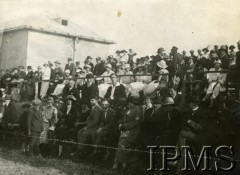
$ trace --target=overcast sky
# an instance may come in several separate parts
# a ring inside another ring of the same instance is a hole
[[[140,56],[151,55],[156,53],[157,48],[164,47],[168,52],[173,45],[178,47],[179,51],[202,48],[209,45],[220,44],[235,44],[240,38],[240,0],[90,0],[40,0],[0,0],[0,21],[5,21],[31,15],[42,15],[61,16],[88,28],[97,33],[110,39],[114,40],[117,44],[111,46],[111,53],[117,49],[126,49],[133,48]]]

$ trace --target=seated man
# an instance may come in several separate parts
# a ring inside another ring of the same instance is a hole
[[[87,126],[86,126],[78,131],[77,137],[78,143],[83,143],[81,144],[88,143],[92,143],[94,142],[94,138],[96,130],[99,128],[101,120],[101,109],[98,103],[98,97],[92,97],[90,103],[91,101],[92,109],[91,114],[88,116],[87,121]],[[81,153],[83,153],[85,147],[83,145],[79,144],[78,147],[78,151]]]
[[[103,109],[101,115],[101,122],[100,126],[96,131],[96,136],[95,145],[104,145],[109,146],[109,142],[113,141],[112,140],[111,138],[114,127],[115,119],[115,114],[116,114],[114,110],[110,108],[110,104],[107,99],[102,102],[102,107]],[[100,150],[96,147],[94,150],[93,155],[96,155]],[[109,157],[110,153],[108,149],[107,152],[105,159]]]

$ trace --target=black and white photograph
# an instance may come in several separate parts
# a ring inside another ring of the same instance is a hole
[[[235,0],[52,0],[0,0],[0,175],[240,175],[240,170],[240,1]]]

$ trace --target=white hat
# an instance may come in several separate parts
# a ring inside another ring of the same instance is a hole
[[[215,60],[214,63],[214,64],[218,64],[216,63],[221,64],[222,64],[221,60],[217,59],[219,60]]]
[[[65,72],[66,73],[70,74],[70,70],[68,69],[66,69]]]
[[[93,68],[88,64],[83,67],[85,68]]]
[[[80,71],[82,70],[78,69],[77,68],[76,73],[80,73]]]
[[[240,45],[240,40],[236,43],[239,45]]]
[[[130,68],[130,65],[129,64],[125,64],[124,69]]]
[[[112,69],[112,65],[108,63],[108,64],[105,65],[106,69],[107,67],[111,69]]]
[[[159,67],[163,69],[167,68],[168,67],[165,61],[163,60],[162,60],[158,62],[157,65]]]

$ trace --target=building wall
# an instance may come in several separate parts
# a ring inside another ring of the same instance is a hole
[[[92,62],[95,63],[96,63],[96,57],[101,57],[102,59],[106,59],[109,54],[109,47],[112,45],[87,41],[82,40],[78,40],[77,42],[76,40],[75,62],[78,61],[80,61],[81,66],[83,66],[84,61],[87,56],[91,56],[93,58]]]
[[[28,34],[27,36],[28,32],[26,30],[22,30],[20,31],[16,31],[12,32],[4,33],[2,39],[2,43],[0,49],[0,68],[3,69],[7,69],[17,67],[21,65],[24,66],[26,65],[27,50]]]
[[[55,60],[59,60],[61,63],[61,67],[64,68],[64,67],[67,62],[67,58],[69,57],[73,58],[73,51],[74,39],[61,36],[42,33],[31,31],[30,30],[28,36],[27,61],[27,65],[32,65],[35,70],[40,64],[42,66],[44,62],[50,61],[54,62]],[[81,61],[80,62],[82,66],[85,59],[88,55],[94,57],[92,58],[97,58],[95,57],[99,56],[103,58],[106,58],[109,52],[109,45],[107,44],[103,44],[94,42],[79,40],[75,42],[75,58],[74,62],[79,61]],[[92,60],[95,64],[95,59]]]
[[[42,33],[31,31],[29,31],[28,38],[27,60],[27,65],[31,65],[35,71],[38,65],[43,67],[44,63],[49,61],[54,62],[55,60],[59,60],[61,62],[61,66],[64,67],[67,61],[67,57],[72,57],[73,51],[73,39],[65,37],[54,35]]]

